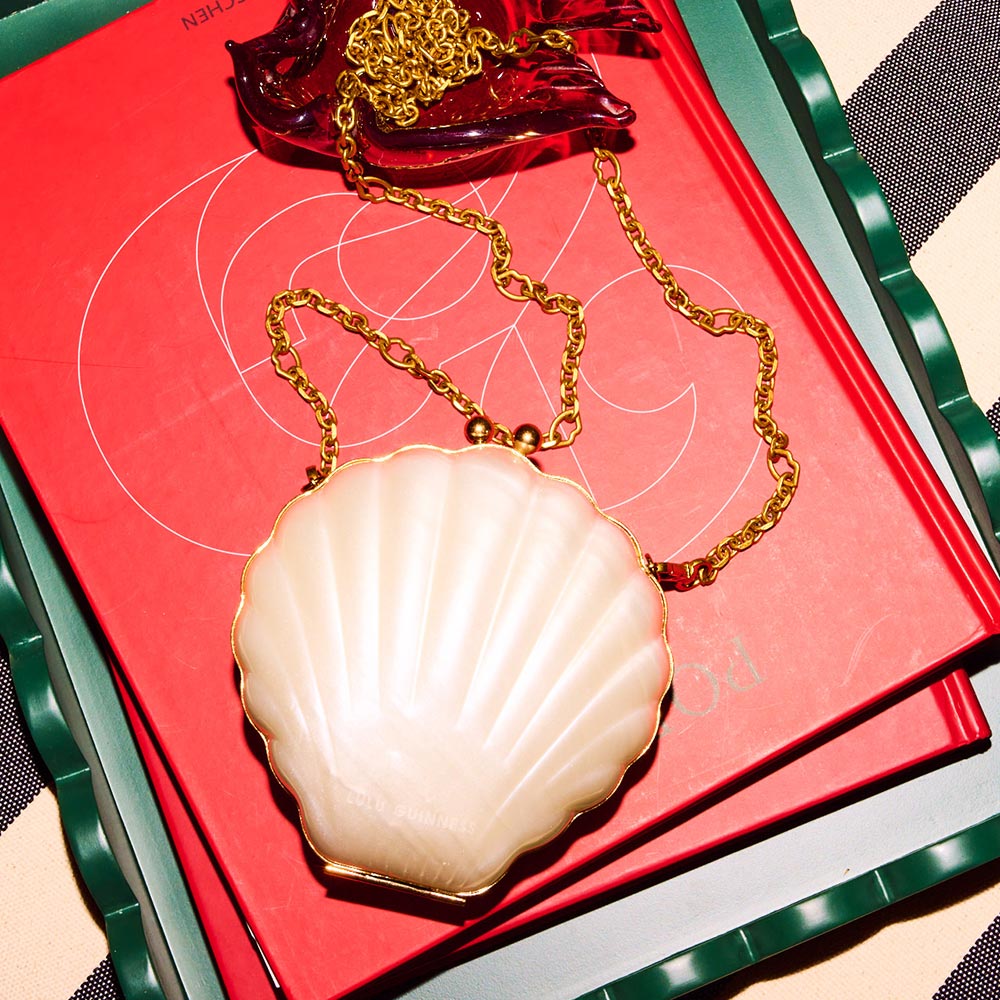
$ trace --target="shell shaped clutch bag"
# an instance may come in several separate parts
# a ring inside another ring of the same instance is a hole
[[[628,126],[635,116],[578,56],[574,33],[586,29],[656,30],[639,0],[571,0],[457,4],[452,0],[294,0],[272,34],[231,47],[239,91],[250,116],[280,137],[335,156],[348,183],[368,205],[387,204],[481,236],[489,242],[491,281],[500,295],[564,324],[565,332],[549,427],[498,422],[444,370],[426,363],[411,342],[373,327],[365,315],[308,287],[275,294],[265,318],[274,369],[313,410],[321,434],[319,463],[309,471],[310,490],[284,507],[270,536],[247,563],[232,637],[246,714],[266,740],[271,769],[298,801],[304,834],[328,872],[460,900],[493,886],[519,855],[552,839],[580,813],[604,801],[654,739],[671,673],[663,590],[710,585],[732,557],[756,544],[781,518],[797,489],[799,468],[772,413],[778,358],[771,326],[747,312],[696,304],[679,285],[635,213],[616,154],[602,142],[605,134]],[[775,487],[757,514],[699,558],[682,563],[656,562],[576,484],[541,473],[526,456],[572,445],[584,427],[578,385],[587,332],[583,299],[515,268],[505,226],[484,211],[431,196],[368,170],[435,168],[539,138],[582,131],[594,145],[592,168],[634,253],[662,291],[665,306],[712,336],[744,335],[756,344],[758,363],[751,413]],[[283,317],[301,307],[329,318],[462,414],[471,448],[456,451],[420,446],[338,468],[339,428],[333,404],[307,374]]]
[[[632,536],[575,484],[543,473],[513,449],[481,444],[455,452],[422,446],[342,466],[318,487],[287,504],[269,537],[247,563],[233,636],[246,714],[265,739],[272,770],[296,798],[306,839],[334,873],[458,899],[484,891],[501,878],[518,854],[549,841],[581,813],[611,796],[629,765],[649,747],[659,727],[660,704],[672,678],[664,596]]]

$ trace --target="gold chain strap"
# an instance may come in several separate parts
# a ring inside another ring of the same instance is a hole
[[[346,178],[365,202],[394,204],[487,236],[492,252],[491,276],[499,293],[514,301],[532,301],[545,313],[565,316],[566,341],[561,360],[559,382],[561,408],[544,434],[528,423],[513,430],[488,418],[481,404],[462,391],[442,368],[429,368],[409,342],[372,328],[366,317],[310,289],[284,291],[275,296],[267,311],[266,328],[272,343],[271,360],[277,374],[290,383],[313,410],[321,431],[320,462],[308,471],[311,486],[317,486],[335,471],[339,450],[336,414],[324,395],[309,379],[288,333],[284,318],[289,309],[307,307],[338,322],[346,331],[357,334],[389,364],[424,382],[466,418],[469,440],[492,441],[527,453],[570,446],[583,428],[576,385],[586,333],[583,304],[574,295],[549,291],[546,284],[512,268],[512,248],[504,227],[489,215],[365,174],[353,136],[357,123],[355,100],[362,96],[382,114],[402,125],[416,121],[416,103],[431,103],[481,70],[480,49],[495,57],[526,55],[543,46],[574,52],[573,40],[559,30],[535,34],[522,29],[505,42],[483,29],[468,29],[468,15],[449,0],[385,0],[354,23],[348,43],[348,57],[361,71],[344,71],[338,80],[339,103],[333,116],[338,129],[337,149]],[[799,466],[788,448],[788,438],[771,416],[778,359],[772,329],[760,319],[730,308],[712,309],[693,303],[647,238],[622,181],[620,162],[610,150],[595,148],[594,171],[616,209],[620,224],[642,264],[662,288],[666,304],[695,325],[715,336],[743,333],[757,341],[759,364],[753,408],[753,427],[767,446],[767,466],[776,486],[759,513],[700,558],[684,563],[665,563],[646,558],[649,569],[664,588],[682,590],[711,583],[735,554],[750,547],[778,522],[798,486]],[[419,59],[413,55],[414,38],[435,38],[436,50],[424,45]]]
[[[389,336],[369,324],[366,316],[324,296],[314,289],[286,290],[274,296],[267,309],[265,326],[272,343],[271,361],[277,374],[290,383],[313,410],[321,430],[320,459],[319,464],[306,470],[312,486],[318,485],[334,471],[339,453],[339,442],[336,414],[324,395],[309,378],[302,366],[300,356],[292,344],[285,320],[287,311],[299,308],[308,308],[339,323],[345,331],[359,335],[391,366],[425,382],[434,393],[445,398],[467,419],[486,416],[481,405],[459,389],[444,369],[428,367],[414,347],[402,338]],[[514,434],[502,424],[493,424],[495,431],[494,439],[514,448]]]
[[[766,322],[746,313],[728,308],[710,309],[692,302],[647,237],[644,228],[637,218],[621,177],[621,164],[611,151],[597,148],[595,152],[594,168],[598,181],[608,192],[622,227],[641,263],[662,288],[665,303],[696,326],[717,337],[735,333],[745,334],[756,341],[759,361],[753,404],[753,427],[767,446],[767,466],[776,486],[758,515],[748,520],[740,530],[725,537],[702,558],[678,564],[650,563],[662,585],[681,590],[712,583],[720,571],[737,552],[746,550],[777,524],[790,503],[798,486],[799,464],[788,449],[788,435],[779,428],[771,413],[778,359],[773,330]],[[610,165],[611,173],[605,173],[605,165]]]

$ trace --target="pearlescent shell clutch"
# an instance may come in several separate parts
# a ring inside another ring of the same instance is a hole
[[[659,727],[660,704],[671,679],[671,657],[665,640],[666,604],[632,536],[571,482],[545,475],[511,449],[488,445],[453,451],[414,446],[378,460],[353,462],[338,469],[321,487],[290,502],[279,516],[271,536],[248,562],[232,637],[246,714],[265,739],[272,770],[298,801],[304,834],[330,872],[460,899],[491,887],[521,853],[553,839],[577,815],[611,796],[629,765],[649,747]]]

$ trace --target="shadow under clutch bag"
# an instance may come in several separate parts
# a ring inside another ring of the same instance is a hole
[[[441,369],[428,366],[411,343],[372,327],[365,316],[308,288],[281,292],[271,301],[265,322],[274,369],[313,410],[321,432],[320,458],[306,493],[287,504],[268,539],[247,563],[232,638],[246,714],[265,739],[271,769],[297,800],[305,836],[329,872],[460,901],[495,884],[519,855],[552,839],[579,814],[611,796],[628,768],[653,742],[671,675],[663,591],[710,584],[734,555],[752,546],[777,524],[797,488],[799,467],[771,413],[778,361],[772,328],[747,312],[696,305],[679,285],[637,219],[614,152],[595,144],[593,170],[641,264],[662,289],[665,305],[713,336],[744,334],[755,342],[759,361],[751,414],[775,486],[759,513],[701,557],[679,564],[652,561],[623,526],[601,512],[583,488],[541,472],[528,456],[572,445],[583,428],[577,385],[587,331],[582,301],[513,268],[511,240],[497,219],[366,172],[374,162],[410,170],[430,167],[535,137],[584,128],[595,139],[632,121],[632,110],[609,96],[567,33],[589,27],[656,30],[637,0],[574,0],[533,7],[484,2],[469,10],[448,0],[354,0],[338,4],[307,0],[291,5],[271,36],[232,46],[240,92],[249,113],[281,136],[333,155],[361,199],[392,204],[484,236],[490,244],[490,276],[499,294],[566,323],[555,411],[547,430],[495,421]],[[288,310],[308,307],[361,338],[393,368],[423,381],[465,418],[468,447],[454,452],[422,445],[338,467],[337,414],[305,371],[284,320]],[[496,128],[488,128],[490,94],[499,101]],[[565,88],[557,93],[547,81],[549,69]]]
[[[305,836],[331,872],[461,897],[479,892],[496,883],[519,853],[550,840],[578,814],[605,800],[657,734],[660,702],[672,677],[663,595],[632,536],[573,483],[543,474],[514,450],[487,444],[458,451],[416,446],[380,459],[351,462],[283,509],[272,534],[247,565],[234,637],[246,713],[266,739],[271,768],[298,800]]]

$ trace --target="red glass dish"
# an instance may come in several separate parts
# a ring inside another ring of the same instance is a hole
[[[634,122],[632,107],[609,92],[591,65],[580,57],[541,48],[531,56],[496,60],[485,57],[483,74],[453,90],[422,112],[417,125],[400,128],[381,120],[364,100],[357,100],[358,126],[355,138],[364,159],[372,166],[390,169],[437,167],[541,138],[565,135],[585,129],[620,130]],[[253,121],[268,133],[322,154],[334,155],[338,130],[332,116],[337,103],[336,79],[347,66],[344,51],[353,21],[375,6],[372,0],[297,0],[289,5],[272,31],[243,43],[228,42],[240,101]],[[555,27],[573,33],[584,31],[658,32],[660,26],[638,0],[465,0],[471,25],[485,27],[503,39],[522,26],[536,32]]]

